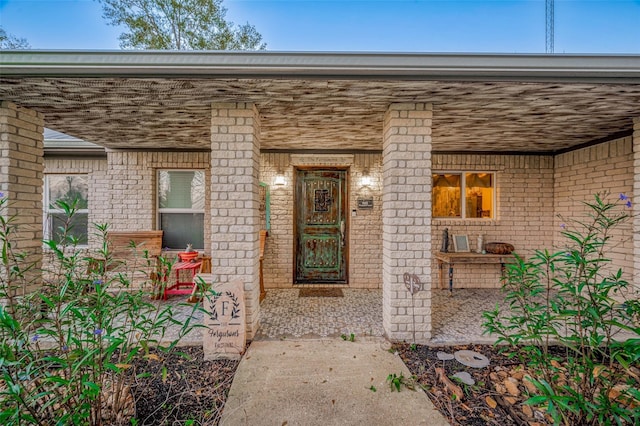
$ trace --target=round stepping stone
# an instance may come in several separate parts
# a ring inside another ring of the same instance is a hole
[[[454,352],[455,359],[462,364],[469,367],[474,368],[483,368],[489,365],[489,359],[485,356],[477,352],[469,350],[462,350]]]
[[[452,376],[458,379],[463,383],[471,386],[475,384],[475,380],[472,377],[468,372],[458,372]]]
[[[437,354],[437,358],[442,361],[446,361],[451,360],[455,358],[454,355],[442,351],[438,351]]]

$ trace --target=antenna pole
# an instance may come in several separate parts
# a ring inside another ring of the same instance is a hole
[[[546,18],[545,33],[546,39],[545,52],[549,54],[550,53],[554,53],[554,0],[545,0],[545,12]]]

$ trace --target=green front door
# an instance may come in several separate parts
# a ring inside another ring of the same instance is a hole
[[[346,170],[321,169],[308,170],[298,169],[296,173],[296,264],[295,279],[296,283],[347,283],[346,255],[347,251],[346,195]]]

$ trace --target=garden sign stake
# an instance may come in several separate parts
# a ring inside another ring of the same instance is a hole
[[[412,301],[412,307],[413,329],[413,344],[416,340],[415,307],[414,300],[414,296],[417,292],[421,290],[421,283],[419,279],[416,274],[404,273],[403,277],[405,285],[407,289],[411,295]]]

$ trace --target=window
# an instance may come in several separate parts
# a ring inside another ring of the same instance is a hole
[[[204,249],[204,215],[205,193],[205,178],[204,171],[190,170],[158,170],[158,221],[160,229],[163,230],[163,247],[171,249],[185,249],[188,244],[192,244],[194,249]]]
[[[44,207],[45,212],[44,235],[45,239],[52,240],[60,242],[65,225],[68,221],[68,217],[63,209],[56,204],[59,200],[71,205],[76,200],[75,206],[77,210],[70,223],[67,231],[69,235],[77,238],[78,245],[87,245],[88,241],[88,176],[79,174],[75,175],[65,175],[51,174],[45,176]]]
[[[433,182],[432,213],[433,217],[479,218],[494,218],[495,212],[495,178],[493,173],[481,172],[453,172],[433,174]]]

